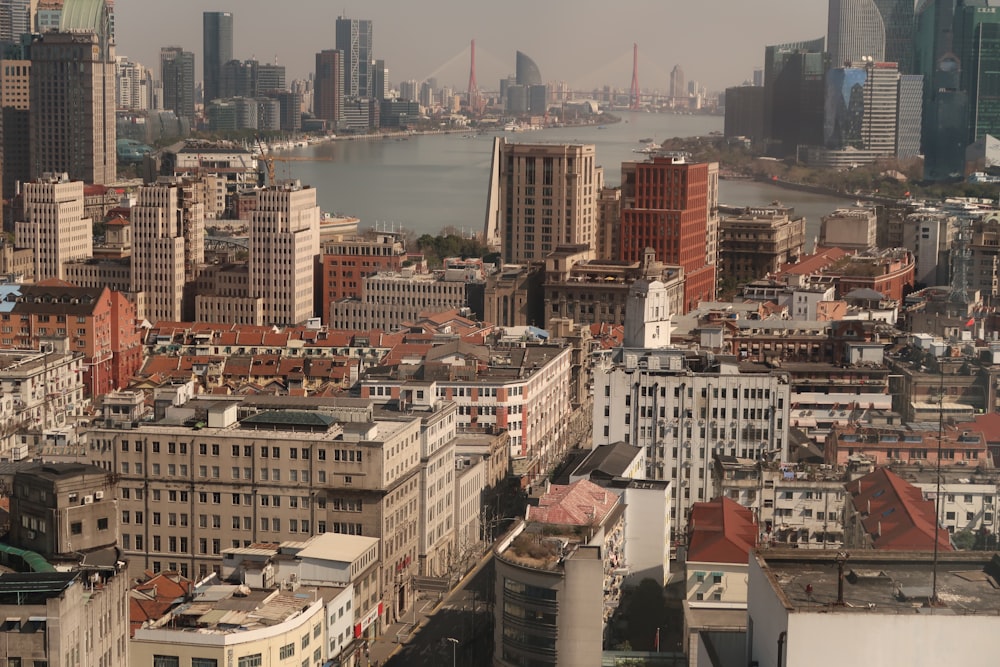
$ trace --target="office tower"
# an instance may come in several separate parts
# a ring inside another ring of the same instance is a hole
[[[539,85],[543,83],[538,66],[532,59],[521,51],[516,51],[516,84],[523,86]]]
[[[828,13],[828,34],[827,45],[833,66],[839,67],[868,58],[881,63],[885,60],[886,40],[886,26],[875,0],[829,0]]]
[[[31,46],[31,173],[35,178],[46,172],[66,172],[71,179],[98,184],[109,184],[116,181],[116,140],[115,67],[114,46],[106,32],[106,24],[99,15],[70,13],[68,5],[63,12],[61,32],[46,33]]]
[[[234,19],[232,12],[203,12],[203,67],[204,99],[206,103],[223,96],[221,90],[222,71],[223,65],[233,59]]]
[[[764,68],[755,68],[753,71],[753,81],[752,85],[755,87],[762,87],[764,84]]]
[[[252,212],[249,233],[248,285],[250,298],[263,298],[263,321],[269,324],[294,324],[304,322],[314,314],[314,278],[319,255],[319,208],[316,203],[316,189],[293,184],[271,187],[258,193],[258,208]]]
[[[251,98],[258,96],[258,71],[259,63],[255,60],[242,61],[234,59],[223,64],[218,99],[227,99],[235,97],[244,97]]]
[[[314,104],[314,115],[318,118],[325,120],[331,128],[335,127],[340,117],[343,100],[343,61],[341,52],[333,48],[316,53]]]
[[[418,100],[421,106],[429,108],[434,105],[434,89],[432,85],[429,81],[421,82]]]
[[[187,118],[190,122],[194,122],[195,114],[194,85],[195,73],[194,53],[184,51],[180,46],[162,47],[160,55],[162,90],[162,103],[165,110],[174,111],[178,117]]]
[[[693,163],[684,155],[655,156],[647,162],[627,162],[622,164],[622,221],[619,259],[631,262],[641,259],[646,248],[653,248],[657,260],[665,263],[684,267],[685,283],[683,311],[687,312],[701,301],[712,300],[715,296],[715,264],[717,253],[718,163]]]
[[[283,91],[287,90],[286,81],[286,74],[285,67],[277,64],[261,63],[257,66],[257,89],[256,94],[259,95],[269,92],[276,91]]]
[[[117,100],[118,109],[137,111],[149,109],[153,88],[153,83],[150,71],[142,64],[133,62],[126,56],[116,56],[116,78]]]
[[[389,98],[389,80],[388,69],[385,65],[385,60],[375,60],[372,78],[373,83],[372,88],[372,96],[379,101],[383,101]]]
[[[35,262],[34,273],[36,281],[65,278],[64,263],[75,259],[88,259],[92,256],[93,238],[91,219],[84,217],[84,182],[77,180],[72,182],[63,175],[50,175],[24,185],[24,211],[25,221],[18,221],[15,225],[16,246],[33,249]]]
[[[500,193],[499,199],[503,258],[506,263],[524,263],[541,261],[559,245],[580,244],[593,248],[596,241],[597,202],[603,183],[603,168],[597,165],[594,145],[506,143],[501,137],[498,178]]]
[[[969,122],[966,144],[970,144],[989,135],[1000,136],[1000,90],[995,83],[996,73],[1000,68],[1000,17],[995,6],[987,7],[984,1],[974,2],[970,1],[957,4],[955,11],[953,35],[953,51],[959,57],[960,71],[959,87],[967,94]]]
[[[900,74],[914,74],[913,56],[915,27],[914,0],[874,0],[882,18],[885,29],[885,61],[897,63]]]
[[[765,89],[761,86],[740,86],[725,89],[725,111],[724,134],[727,138],[740,137],[746,137],[754,146],[762,144],[764,137],[764,95]]]
[[[774,114],[777,107],[776,88],[782,79],[781,75],[786,64],[791,56],[796,53],[815,53],[822,54],[824,50],[825,38],[819,38],[809,41],[772,45],[765,47],[765,57],[763,77],[763,83],[765,90],[763,115],[764,127],[764,135],[769,141],[774,133]]]
[[[669,93],[671,98],[683,98],[687,96],[685,88],[685,79],[683,71],[679,65],[675,65],[670,72]]]
[[[194,279],[197,265],[204,262],[204,204],[191,195],[190,185],[174,181],[141,187],[131,211],[133,240],[131,290],[136,295],[139,317],[152,321],[184,321],[184,289],[189,277]]]
[[[765,132],[767,139],[769,155],[780,157],[795,156],[799,146],[814,146],[822,144],[825,94],[824,77],[830,63],[826,53],[813,51],[799,50],[779,55],[780,66],[773,69],[778,73],[771,78],[765,77]]]
[[[0,60],[0,113],[2,117],[0,124],[0,135],[2,135],[2,198],[9,201],[13,199],[16,193],[16,184],[26,182],[31,179],[30,146],[30,80],[31,62],[27,60]]]
[[[877,63],[872,63],[866,68],[868,73],[864,94],[864,112],[862,126],[862,135],[865,149],[884,155],[894,155],[896,147],[896,129],[899,81],[899,73],[895,63]]]
[[[963,175],[969,123],[968,118],[969,98],[960,83],[961,66],[954,47],[953,32],[956,0],[928,0],[920,4],[916,17],[916,34],[914,42],[915,71],[923,77],[922,147],[924,155],[924,178],[937,181]]]
[[[336,21],[336,49],[342,52],[344,61],[344,97],[371,97],[373,52],[373,21],[338,17]]]
[[[922,110],[923,76],[912,74],[902,74],[899,79],[896,132],[896,158],[901,159],[907,159],[915,157],[920,154],[920,144],[922,121]]]
[[[863,149],[862,124],[865,112],[865,89],[867,74],[865,69],[858,67],[851,68],[839,67],[829,70],[826,79],[826,103],[825,107],[823,145],[831,149],[840,149],[849,147]]]
[[[527,90],[528,94],[528,111],[533,114],[542,115],[547,112],[548,91],[548,87],[543,84],[529,86]]]

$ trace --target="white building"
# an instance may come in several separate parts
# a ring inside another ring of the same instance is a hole
[[[364,278],[362,282],[362,295],[360,299],[348,298],[331,303],[330,323],[339,328],[360,330],[381,329],[387,331],[398,329],[403,323],[416,321],[425,313],[444,312],[464,308],[467,302],[466,290],[467,276],[462,272],[417,273],[408,268],[398,272],[381,272]]]
[[[153,88],[152,75],[144,65],[131,61],[127,56],[116,56],[116,85],[118,109],[136,111],[149,109]]]
[[[996,663],[996,638],[1000,630],[1000,596],[986,576],[997,568],[997,556],[980,552],[947,552],[940,554],[936,580],[939,606],[929,606],[933,565],[931,553],[853,551],[838,563],[836,553],[793,551],[752,554],[749,562],[747,641],[749,651],[744,664],[830,667],[857,664],[942,664],[985,667]],[[840,586],[844,595],[837,599]]]
[[[867,250],[876,246],[877,215],[874,208],[855,206],[857,207],[836,209],[832,214],[822,217],[821,231],[819,245],[826,247],[839,247],[850,250]],[[889,146],[889,153],[894,152],[894,146]],[[895,110],[895,101],[891,109]]]
[[[741,373],[735,364],[710,362],[707,357],[688,359],[686,351],[619,348],[598,353],[594,366],[593,446],[621,441],[646,450],[646,478],[671,481],[673,495],[672,520],[675,533],[683,532],[687,512],[692,503],[712,498],[711,472],[713,453],[757,459],[786,460],[788,449],[789,386],[787,376],[779,372],[759,373]]]
[[[65,279],[63,264],[72,260],[89,259],[93,254],[93,235],[91,218],[84,217],[84,183],[80,181],[70,181],[66,173],[58,174],[48,174],[37,180],[24,185],[24,213],[27,221],[18,221],[15,225],[15,243],[17,247],[33,249],[35,258],[34,275],[36,282],[53,278]]]

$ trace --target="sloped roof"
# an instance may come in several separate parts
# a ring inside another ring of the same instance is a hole
[[[689,522],[690,544],[686,560],[696,562],[747,564],[750,552],[756,545],[758,532],[752,511],[723,496],[709,502],[695,503],[692,507]]]
[[[587,480],[581,480],[569,485],[551,485],[547,493],[539,499],[539,506],[528,506],[526,521],[562,525],[588,526],[601,524],[619,501],[619,497]]]
[[[862,523],[875,548],[882,550],[931,551],[934,547],[935,519],[934,501],[925,500],[920,489],[902,479],[886,468],[879,468],[865,476],[847,484],[846,489],[851,495],[854,508],[862,518]],[[938,532],[938,545],[941,550],[952,551],[949,534],[943,527]]]
[[[632,465],[637,457],[641,455],[641,449],[624,442],[620,441],[612,444],[601,445],[594,449],[573,472],[573,476],[587,476],[595,474],[604,477],[619,477],[624,475]]]

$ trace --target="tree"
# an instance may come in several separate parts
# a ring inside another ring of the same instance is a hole
[[[646,651],[654,650],[657,630],[665,624],[666,618],[666,605],[662,587],[656,580],[647,578],[642,580],[629,597],[626,610],[626,617],[628,626],[627,637],[628,641],[635,650]]]
[[[970,550],[974,548],[976,541],[976,539],[972,532],[968,530],[962,530],[957,532],[953,535],[952,540],[958,550]]]

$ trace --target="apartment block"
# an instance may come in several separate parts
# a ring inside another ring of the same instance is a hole
[[[335,402],[298,408],[278,398],[247,405],[237,400],[191,399],[166,409],[152,421],[141,421],[143,394],[111,394],[106,400],[117,406],[108,420],[91,428],[89,436],[93,461],[120,476],[121,546],[135,572],[172,570],[202,578],[212,571],[221,571],[224,549],[247,547],[257,543],[301,540],[327,532],[381,538],[382,586],[389,624],[404,615],[413,603],[412,576],[417,574],[420,537],[422,416],[401,414],[389,419],[377,417],[367,405],[338,406]]]
[[[748,207],[744,209],[733,209],[725,211],[720,220],[720,252],[719,271],[725,280],[737,285],[752,281],[777,272],[781,266],[798,258],[803,252],[805,244],[805,217],[794,215],[794,209],[783,207],[757,208]]]
[[[64,263],[79,259],[89,259],[93,252],[92,220],[84,216],[84,184],[80,181],[71,181],[65,173],[57,174],[47,174],[37,180],[24,185],[24,215],[27,220],[15,223],[15,243],[20,248],[31,248],[34,252],[34,277],[38,281],[54,278],[61,280],[65,279]]]
[[[349,298],[331,302],[329,324],[338,328],[362,330],[377,329],[392,331],[399,328],[403,323],[416,321],[424,314],[461,309],[467,305],[467,274],[462,271],[449,271],[429,273],[417,273],[407,267],[400,272],[382,272],[362,279],[362,296],[357,299]]]
[[[331,303],[346,298],[359,298],[363,295],[364,278],[376,273],[389,271],[398,272],[407,258],[401,236],[395,233],[383,232],[370,232],[364,235],[327,241],[322,244],[322,268],[321,315],[324,321],[329,321]]]

